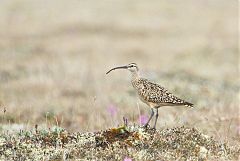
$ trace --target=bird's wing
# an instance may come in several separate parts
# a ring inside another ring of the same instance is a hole
[[[157,84],[151,82],[147,80],[145,81],[147,81],[144,86],[145,86],[146,92],[146,96],[149,102],[155,103],[157,104],[174,105],[179,105],[192,106],[194,105],[181,99],[174,95],[166,89],[163,87]]]

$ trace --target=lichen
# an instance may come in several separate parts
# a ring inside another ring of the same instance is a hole
[[[225,143],[217,142],[214,138],[202,133],[198,130],[194,128],[183,127],[178,127],[159,130],[146,129],[135,125],[127,125],[96,132],[70,133],[59,127],[55,127],[49,130],[23,131],[15,135],[0,135],[0,160],[58,160],[69,159],[100,160],[123,160],[127,156],[133,160],[209,160],[232,160],[236,160],[240,153],[239,147],[231,147]]]

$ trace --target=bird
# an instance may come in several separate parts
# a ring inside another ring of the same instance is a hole
[[[140,99],[143,102],[149,106],[151,110],[151,114],[149,118],[143,127],[148,128],[149,124],[155,113],[155,120],[154,124],[153,129],[156,129],[156,126],[159,114],[158,113],[158,109],[163,106],[184,106],[192,108],[194,107],[192,103],[186,101],[174,95],[165,88],[162,86],[158,84],[152,82],[147,79],[140,77],[139,72],[139,68],[137,64],[135,63],[130,63],[130,64],[122,66],[115,67],[109,70],[109,71],[105,73],[108,74],[112,71],[119,69],[127,69],[131,74],[131,83]]]

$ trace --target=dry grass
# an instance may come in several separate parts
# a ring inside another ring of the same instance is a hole
[[[128,73],[124,71],[115,72],[108,76],[104,73],[113,66],[136,62],[142,70],[142,75],[164,86],[177,95],[194,103],[197,107],[191,110],[183,108],[169,107],[160,109],[160,118],[157,125],[161,129],[184,125],[196,128],[220,141],[239,146],[240,121],[239,106],[239,85],[237,29],[237,1],[228,2],[224,0],[200,1],[189,0],[180,4],[177,0],[165,1],[154,1],[150,3],[146,1],[130,1],[125,0],[117,1],[65,1],[61,0],[43,1],[18,0],[8,1],[1,1],[0,10],[0,99],[1,108],[0,119],[2,132],[11,131],[28,130],[33,128],[35,124],[42,128],[58,125],[70,132],[99,130],[108,128],[119,124],[123,116],[127,117],[132,122],[138,123],[139,114],[148,114],[148,108],[138,100],[129,82]],[[110,105],[117,106],[117,115],[111,117],[107,110]]]

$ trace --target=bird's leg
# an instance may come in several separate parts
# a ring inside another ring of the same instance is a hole
[[[144,126],[146,128],[148,125],[154,114],[154,111],[152,107],[151,109],[151,113],[150,117],[147,122]]]
[[[156,113],[154,126],[153,128],[156,129],[156,125],[158,118],[159,114],[158,116],[158,108],[156,108]]]

